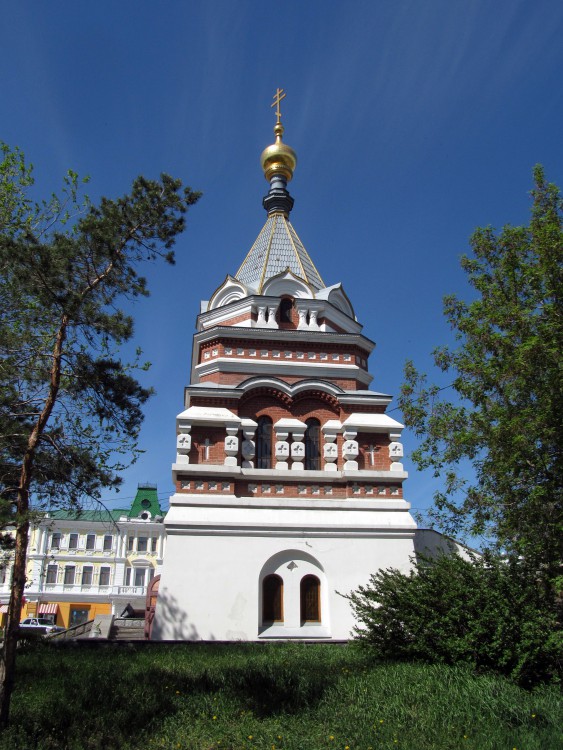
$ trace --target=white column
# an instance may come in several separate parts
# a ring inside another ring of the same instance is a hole
[[[292,432],[293,441],[291,445],[292,467],[291,465],[292,470],[304,470],[305,446],[303,441],[305,430],[303,429],[294,429]]]
[[[238,461],[239,439],[237,434],[239,428],[237,424],[236,426],[227,426],[226,428],[227,436],[225,440],[225,452],[226,456],[224,462],[226,466],[238,466]]]
[[[324,466],[324,470],[330,472],[337,471],[338,448],[336,442],[337,436],[341,429],[341,423],[337,420],[328,420],[322,427],[325,443],[323,447]]]
[[[358,466],[357,457],[359,453],[359,447],[357,442],[355,439],[357,435],[357,430],[346,429],[344,433],[344,442],[342,450],[345,461],[344,466],[344,470],[358,470]]]

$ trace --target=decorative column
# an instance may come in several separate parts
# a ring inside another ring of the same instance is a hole
[[[323,425],[322,430],[325,442],[323,447],[324,467],[325,471],[333,472],[338,470],[337,464],[338,450],[336,442],[337,435],[341,429],[341,423],[337,420],[329,420]]]
[[[299,318],[297,329],[308,329],[307,320],[307,315],[308,311],[307,308],[297,307],[297,311]]]
[[[278,310],[279,302],[276,304],[272,304],[268,306],[268,313],[267,326],[268,328],[277,329],[279,328],[276,318],[277,310]]]
[[[390,469],[392,471],[403,471],[403,464],[399,461],[404,455],[404,451],[403,444],[396,439],[400,437],[400,433],[390,433],[389,436],[392,441],[389,445],[389,457],[391,462]]]
[[[180,432],[177,436],[177,450],[176,463],[189,463],[189,452],[191,448],[191,436],[189,433],[191,429],[191,424],[186,424],[184,423],[179,426]]]
[[[359,448],[358,443],[355,439],[357,435],[357,430],[351,430],[350,428],[346,428],[344,434],[344,442],[342,450],[343,456],[345,460],[344,466],[344,470],[358,470],[358,466],[357,457],[359,453]]]
[[[289,466],[288,461],[290,453],[290,447],[288,442],[289,430],[275,423],[274,428],[276,433],[275,454],[276,461],[275,470],[288,470]]]
[[[227,425],[226,428],[227,436],[225,440],[225,452],[226,456],[224,461],[224,465],[229,466],[238,466],[239,439],[237,434],[239,429],[239,425]]]
[[[244,438],[242,444],[242,468],[254,468],[255,466],[254,460],[256,451],[256,446],[254,438],[257,425],[255,421],[248,419],[242,419],[242,430]]]
[[[267,309],[265,305],[259,305],[257,308],[257,316],[256,327],[267,327],[266,316],[266,311]]]
[[[291,445],[291,451],[292,463],[291,470],[304,470],[305,446],[303,441],[306,427],[304,424],[302,428],[294,428],[292,432],[292,437],[293,441]]]

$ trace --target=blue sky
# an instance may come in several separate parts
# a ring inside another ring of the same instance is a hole
[[[429,351],[451,337],[441,312],[444,293],[469,294],[458,261],[475,226],[527,223],[532,165],[542,162],[550,180],[563,185],[562,125],[563,105],[563,4],[558,0],[380,0],[340,2],[314,0],[273,4],[247,0],[167,1],[32,2],[7,0],[2,4],[3,48],[0,82],[0,140],[20,147],[35,166],[36,183],[44,195],[56,190],[67,168],[91,177],[90,197],[122,195],[139,173],[152,178],[164,170],[205,194],[189,216],[187,230],[176,245],[177,266],[148,268],[152,297],[136,305],[136,341],[153,364],[147,379],[158,391],[147,409],[141,444],[147,453],[126,474],[117,506],[133,496],[138,482],[157,482],[161,499],[172,492],[170,465],[175,455],[175,416],[183,407],[183,389],[188,381],[192,335],[200,298],[207,299],[228,273],[235,273],[266,219],[260,202],[267,188],[259,164],[259,154],[272,140],[272,96],[278,85],[288,92],[283,104],[284,140],[297,151],[298,165],[290,190],[296,201],[291,220],[327,284],[342,281],[367,336],[378,343],[370,361],[374,390],[397,394],[406,357],[429,369]],[[416,473],[407,460],[411,474],[404,491],[415,508],[424,510],[431,498],[433,479]],[[415,443],[406,434],[407,455]]]

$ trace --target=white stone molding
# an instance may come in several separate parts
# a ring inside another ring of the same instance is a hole
[[[248,288],[236,279],[228,275],[223,283],[214,293],[208,305],[207,310],[210,311],[230,304],[248,296]]]

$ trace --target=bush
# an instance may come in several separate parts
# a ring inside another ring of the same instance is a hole
[[[561,640],[559,635],[555,600],[526,568],[521,561],[490,556],[468,560],[456,555],[443,555],[433,560],[423,559],[416,563],[410,574],[406,575],[395,569],[382,570],[371,576],[369,584],[348,595],[358,623],[355,629],[356,637],[374,649],[378,657],[386,659],[405,659],[447,664],[464,663],[502,673],[525,685],[556,678],[561,665]]]

